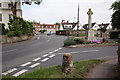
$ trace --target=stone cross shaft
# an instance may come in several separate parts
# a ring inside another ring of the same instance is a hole
[[[92,29],[92,15],[93,13],[90,8],[88,12],[87,11],[88,17],[88,26],[89,30]]]

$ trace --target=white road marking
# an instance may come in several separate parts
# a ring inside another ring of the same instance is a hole
[[[16,50],[18,49],[14,49],[12,50],[4,51],[1,53],[11,52]]]
[[[50,39],[46,41],[48,42],[52,39],[50,38]]]
[[[41,57],[45,57],[49,55],[47,54],[46,54]]]
[[[53,52],[49,52],[49,54],[55,53]]]
[[[50,58],[46,58],[42,60],[40,61],[43,62],[44,62],[48,60]]]
[[[49,57],[51,58],[55,56],[55,54],[51,55]]]
[[[57,49],[55,50],[53,51],[56,52],[59,50]]]
[[[24,69],[14,74],[13,76],[16,77],[26,72],[27,71],[29,70]]]
[[[42,58],[37,57],[39,58],[37,58],[32,61],[37,61],[41,59]]]
[[[41,37],[37,37],[37,40],[41,39],[39,38]]]
[[[17,70],[17,68],[12,68],[14,69],[9,70],[6,72],[2,73],[2,75],[6,75],[13,72]]]
[[[98,50],[86,50],[88,51],[83,51],[71,52],[65,52],[68,53],[81,53],[79,52],[83,53],[90,52],[100,51]],[[56,53],[59,54],[66,54],[64,53]]]
[[[32,65],[31,64],[30,68],[33,68],[39,65],[41,63],[36,63]]]
[[[26,62],[28,63],[25,63],[19,66],[23,66],[23,67],[28,65],[32,63],[30,62]]]
[[[58,48],[60,50],[63,48]]]

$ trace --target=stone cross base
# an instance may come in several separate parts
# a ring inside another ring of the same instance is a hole
[[[94,31],[92,30],[88,30],[88,35],[87,40],[96,40],[95,36],[94,35]]]
[[[72,54],[68,53],[67,53],[63,55],[62,68],[62,72],[66,74],[73,72],[72,71],[73,63],[72,58]]]

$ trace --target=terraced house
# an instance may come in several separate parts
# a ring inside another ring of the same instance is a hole
[[[11,19],[13,15],[11,10],[11,6],[10,2],[5,2],[6,0],[1,1],[1,0],[0,1],[0,23],[4,23],[5,24],[5,28],[8,28],[8,24],[10,19]],[[22,3],[18,2],[17,7],[17,15],[18,17],[22,17],[22,13],[21,4]],[[7,0],[7,1],[8,1],[9,0]]]

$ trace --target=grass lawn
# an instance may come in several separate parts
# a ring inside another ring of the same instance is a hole
[[[39,69],[35,71],[28,73],[25,74],[18,77],[16,78],[84,78],[84,77],[88,71],[92,68],[97,64],[101,64],[99,63],[103,62],[103,60],[93,59],[94,60],[82,61],[78,62],[74,62],[74,69],[72,73],[68,74],[66,74],[62,73],[61,69],[61,65],[55,66],[52,67]]]

